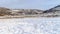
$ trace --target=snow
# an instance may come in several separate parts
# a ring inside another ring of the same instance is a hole
[[[11,19],[0,19],[0,34],[59,34],[60,32],[60,17],[50,18],[45,18],[41,17],[43,18],[23,18]]]

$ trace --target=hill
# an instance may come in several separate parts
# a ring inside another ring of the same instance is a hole
[[[1,7],[0,8],[0,16],[8,15],[12,12],[8,12],[11,10],[9,8]]]
[[[12,11],[12,15],[35,15],[42,14],[43,11],[42,10],[34,9],[22,9],[16,10],[17,9],[13,10]]]
[[[51,17],[55,17],[60,16],[60,5],[59,5],[57,6],[56,6],[50,9],[43,12],[45,16]]]
[[[3,7],[0,7],[0,18],[1,16],[4,17],[2,16],[7,17],[22,17],[20,16],[27,17],[36,17],[40,16],[43,12],[43,10],[33,9],[11,9]]]

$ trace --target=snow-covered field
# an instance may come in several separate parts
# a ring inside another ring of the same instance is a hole
[[[56,17],[54,18],[23,18],[11,19],[0,19],[0,34],[60,34],[60,17]]]

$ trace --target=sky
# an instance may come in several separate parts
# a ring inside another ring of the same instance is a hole
[[[58,5],[60,5],[60,0],[0,0],[0,7],[6,7],[14,9],[16,8],[17,9],[38,9],[45,10],[49,9]]]

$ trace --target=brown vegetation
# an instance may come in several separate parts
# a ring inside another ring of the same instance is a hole
[[[8,15],[12,12],[8,12],[11,10],[7,8],[0,7],[0,16]]]

